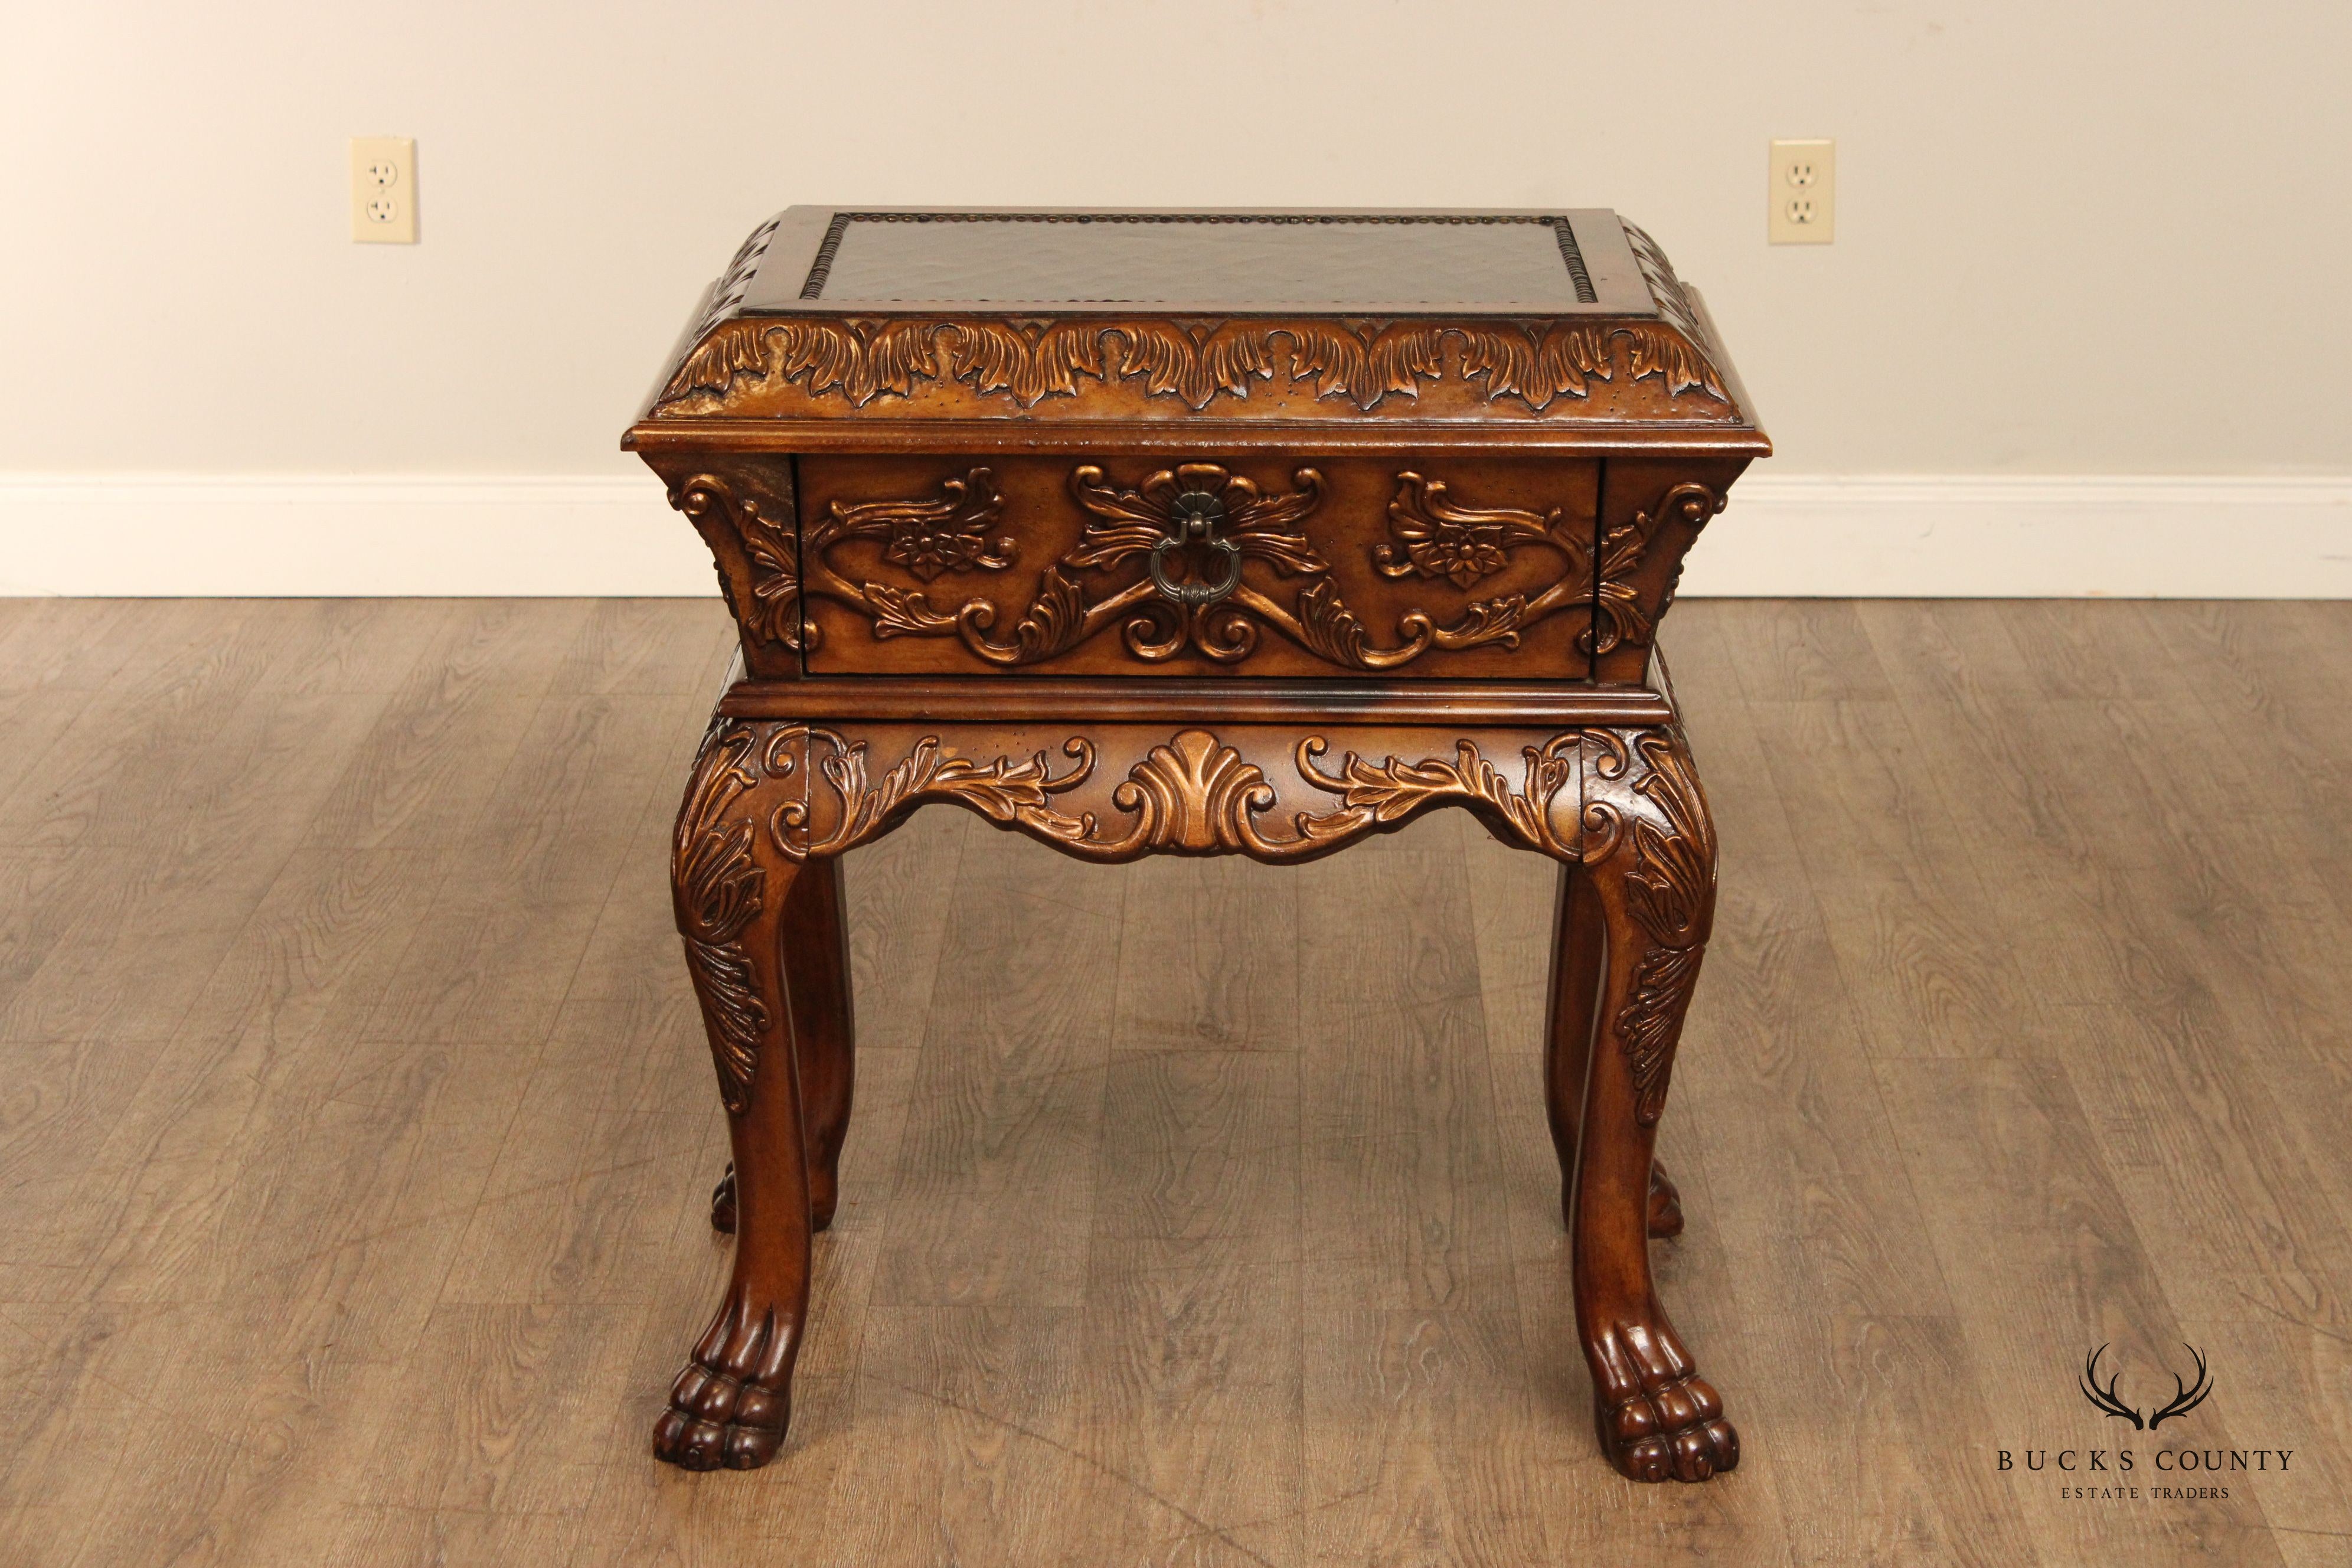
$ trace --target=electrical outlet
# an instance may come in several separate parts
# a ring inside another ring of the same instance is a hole
[[[1768,240],[1773,244],[1828,244],[1834,239],[1835,142],[1829,139],[1772,140],[1769,155]]]
[[[357,243],[415,244],[417,193],[414,139],[391,137],[356,137],[350,140],[352,238]]]

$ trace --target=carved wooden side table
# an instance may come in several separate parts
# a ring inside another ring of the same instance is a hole
[[[625,444],[644,456],[709,544],[740,635],[740,660],[696,760],[674,838],[675,905],[730,1124],[734,1164],[713,1216],[738,1235],[731,1282],[654,1433],[656,1456],[693,1468],[758,1467],[780,1448],[808,1298],[812,1233],[829,1224],[851,1102],[854,1033],[837,858],[931,803],[957,804],[1069,855],[1108,862],[1162,852],[1300,862],[1447,805],[1561,866],[1545,1086],[1572,1242],[1576,1310],[1605,1453],[1630,1478],[1698,1480],[1737,1464],[1738,1438],[1653,1291],[1647,1240],[1682,1223],[1652,1148],[1714,908],[1715,833],[1653,640],[1687,550],[1766,439],[1701,304],[1644,234],[1608,212],[1229,213],[849,211],[796,206],[759,227],[709,292]]]

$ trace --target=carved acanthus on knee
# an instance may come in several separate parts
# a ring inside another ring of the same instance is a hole
[[[1714,829],[1685,739],[1679,726],[1623,731],[1598,729],[1586,731],[1583,857],[1605,901],[1621,916],[1617,928],[1635,930],[1643,944],[1628,996],[1611,1022],[1635,1084],[1637,1119],[1654,1126],[1662,1113],[1673,1058],[1711,925],[1716,889],[1717,846]]]
[[[723,1102],[730,1113],[740,1116],[748,1108],[762,1043],[772,1024],[744,937],[772,897],[761,842],[764,797],[770,782],[760,725],[722,719],[705,735],[676,828],[672,865],[675,910],[691,976],[705,1014]]]

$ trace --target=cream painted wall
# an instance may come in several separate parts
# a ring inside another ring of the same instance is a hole
[[[620,475],[614,440],[699,289],[756,219],[791,202],[1616,205],[1647,226],[1709,298],[1792,474],[2341,474],[2352,471],[2352,9],[2309,0],[2272,6],[1835,0],[1635,5],[1290,0],[998,4],[412,5],[382,11],[274,0],[207,7],[89,0],[9,8],[0,74],[0,470]],[[1762,234],[1764,143],[1774,134],[1838,137],[1841,212],[1833,247],[1767,247]],[[419,139],[422,245],[356,247],[346,238],[344,138],[379,131]]]

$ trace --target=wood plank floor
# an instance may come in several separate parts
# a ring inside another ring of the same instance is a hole
[[[1207,861],[1084,868],[957,813],[931,813],[849,862],[862,1037],[859,1098],[783,1460],[756,1476],[688,1477],[650,1461],[646,1436],[727,1267],[704,1215],[725,1132],[667,905],[667,826],[728,640],[716,605],[670,602],[9,602],[0,605],[0,1563],[110,1568],[152,1563],[1261,1564],[2346,1563],[2352,1525],[2352,605],[1690,602],[1668,638],[1723,837],[1723,907],[1662,1136],[1691,1225],[1657,1252],[1662,1290],[1743,1432],[1743,1468],[1704,1488],[1624,1484],[1595,1453],[1537,1076],[1550,872],[1450,814],[1297,870]],[[2145,1408],[2188,1342],[2210,1359],[2212,1397],[2157,1434],[2099,1415],[2075,1389],[2092,1346]],[[2158,1449],[2292,1451],[2286,1473],[2157,1474]],[[2131,1477],[2028,1469],[2027,1451],[2128,1447]],[[2063,1486],[2121,1479],[2139,1499],[2073,1498]]]

